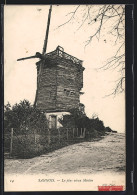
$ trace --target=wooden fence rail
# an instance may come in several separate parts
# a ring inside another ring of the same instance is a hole
[[[53,146],[54,148],[54,144],[57,145],[61,144],[61,143],[65,144],[65,142],[70,142],[75,143],[75,140],[79,138],[83,138],[84,140],[86,133],[86,128],[71,128],[61,129],[57,129],[51,130],[53,129],[48,129],[45,134],[39,134],[34,131],[34,133],[28,134],[17,134],[15,130],[12,128],[11,128],[9,136],[10,136],[10,140],[9,138],[7,139],[9,143],[9,156],[12,157],[16,150],[20,150],[24,151],[24,154],[26,151],[28,147],[29,149],[35,147],[35,149],[39,148],[40,147],[48,147]],[[17,151],[19,152],[21,151]],[[5,135],[6,137],[6,134]]]

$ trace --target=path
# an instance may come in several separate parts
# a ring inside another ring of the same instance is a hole
[[[124,172],[125,166],[125,138],[124,134],[117,133],[113,134],[110,134],[104,137],[102,140],[93,142],[84,142],[68,146],[55,151],[48,154],[43,155],[30,159],[5,159],[5,173],[8,174],[14,173],[15,174],[35,174],[58,173],[88,173],[86,174],[105,171]]]

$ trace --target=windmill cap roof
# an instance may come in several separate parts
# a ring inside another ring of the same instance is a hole
[[[46,54],[48,56],[55,56],[55,55],[68,60],[71,60],[73,63],[82,65],[83,61],[65,52],[64,53],[64,48],[60,46],[56,46],[58,47],[53,51]]]

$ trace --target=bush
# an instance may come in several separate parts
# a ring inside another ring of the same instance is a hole
[[[39,110],[31,105],[29,101],[25,100],[24,100],[17,104],[16,104],[11,107],[12,106],[8,103],[9,104],[5,105],[4,116],[4,126],[5,132],[9,129],[13,128],[16,129],[16,134],[24,134],[36,132],[38,133],[42,132],[42,133],[46,131],[47,129],[47,121],[45,115]]]
[[[37,133],[34,137],[34,134],[29,134],[27,135],[22,135],[14,136],[13,139],[13,149],[12,156],[20,158],[29,158],[42,154],[44,149],[44,144],[43,146],[37,138],[37,140],[35,143],[35,136],[40,136],[41,138],[41,135],[37,135]]]
[[[5,139],[4,143],[5,151],[9,151],[8,150],[10,146],[10,138],[9,140],[11,128],[13,128],[13,150],[12,155],[15,156],[22,158],[27,158],[31,157],[36,156],[42,153],[46,144],[47,144],[48,140],[46,135],[48,134],[47,121],[46,116],[39,110],[31,105],[29,101],[25,100],[24,100],[17,104],[13,105],[12,108],[9,102],[6,106],[5,104],[4,117],[4,121]],[[37,138],[37,140],[35,143],[35,138]]]
[[[97,136],[98,133],[98,137],[100,135],[104,135],[104,134],[106,130],[105,126],[104,125],[103,121],[100,120],[97,116],[98,115],[91,117],[93,118],[88,118],[85,114],[77,109],[73,109],[71,110],[70,111],[71,115],[65,115],[61,120],[60,118],[60,123],[62,124],[64,128],[68,128],[68,127],[81,129],[82,128],[86,128],[86,132],[90,132],[88,133],[94,136]]]

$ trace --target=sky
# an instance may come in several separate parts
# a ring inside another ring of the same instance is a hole
[[[81,17],[80,12],[75,18],[75,19],[59,28],[57,27],[67,21],[70,16],[68,13],[72,12],[77,7],[73,5],[63,5],[59,6],[53,5],[52,11],[50,27],[48,41],[47,52],[55,50],[58,45],[62,46],[65,52],[78,58],[83,60],[84,72],[83,79],[84,85],[82,90],[84,93],[79,100],[85,105],[85,111],[88,117],[92,117],[94,113],[97,114],[100,120],[103,120],[105,126],[108,126],[119,132],[125,132],[125,93],[122,93],[115,96],[105,96],[111,93],[115,86],[115,82],[118,78],[118,73],[114,70],[107,70],[105,71],[99,68],[106,63],[107,59],[113,56],[118,47],[117,45],[114,45],[113,37],[107,34],[102,30],[99,42],[97,39],[93,39],[91,43],[85,47],[86,42],[94,29],[86,23],[78,30]],[[19,58],[35,55],[36,52],[42,52],[46,29],[49,6],[39,5],[32,6],[30,5],[23,6],[13,5],[6,5],[4,8],[4,105],[8,102],[12,105],[19,102],[24,99],[29,100],[33,105],[36,91],[36,63],[39,59],[33,59],[22,61],[16,61]],[[84,9],[85,5],[81,5],[81,9]],[[109,28],[109,24],[104,27]]]

